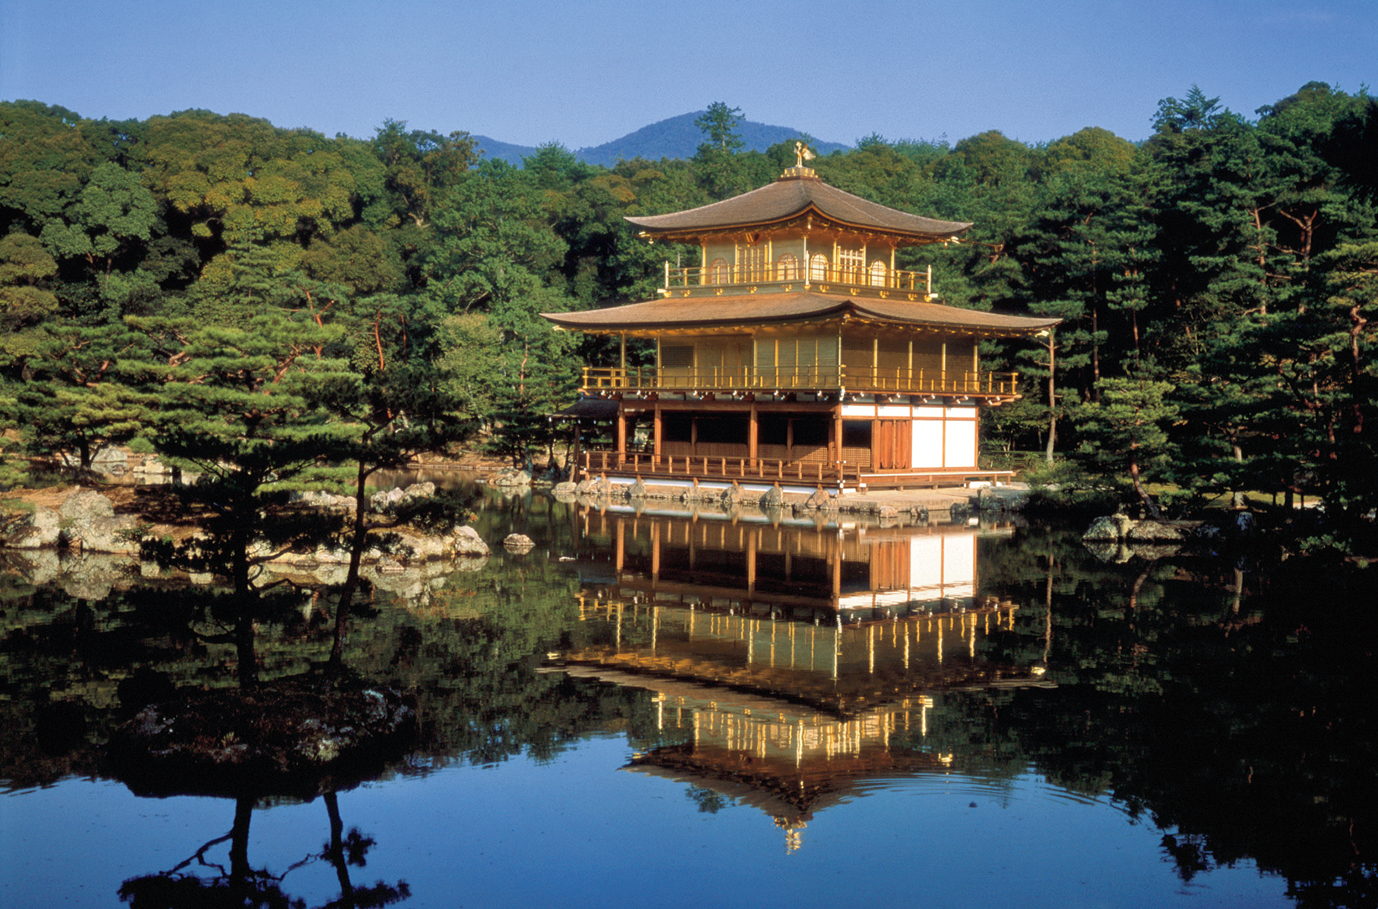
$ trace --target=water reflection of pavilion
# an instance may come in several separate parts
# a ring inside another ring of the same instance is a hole
[[[612,563],[586,571],[579,602],[582,619],[603,623],[592,644],[559,655],[561,662],[715,685],[782,698],[841,716],[935,688],[994,683],[1025,677],[1027,673],[978,659],[978,639],[999,627],[1012,627],[1016,606],[977,594],[977,530],[957,525],[899,528],[833,526],[823,530],[759,522],[655,517],[589,513],[585,534],[606,539]]]
[[[994,663],[981,655],[980,639],[1013,624],[1017,606],[978,592],[978,530],[962,526],[890,528],[832,526],[821,531],[771,523],[586,513],[586,536],[601,539],[613,556],[608,566],[586,566],[578,604],[591,642],[552,656],[565,671],[653,691],[662,746],[636,756],[627,769],[669,777],[766,812],[786,831],[788,848],[798,848],[799,830],[815,811],[857,792],[866,780],[949,770],[955,759],[926,745],[935,692],[1043,684],[1036,669]]]

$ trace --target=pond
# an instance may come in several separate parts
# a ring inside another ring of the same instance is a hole
[[[414,696],[421,732],[413,749],[368,779],[324,786],[316,797],[142,797],[103,773],[98,746],[128,714],[134,677],[198,688],[234,685],[234,647],[211,634],[222,620],[214,590],[123,565],[35,566],[9,554],[0,642],[0,905],[137,906],[803,906],[872,901],[949,906],[1211,906],[1372,905],[1376,892],[1372,644],[1343,597],[1298,597],[1242,563],[1182,558],[1104,563],[1082,546],[1075,530],[961,522],[898,526],[661,508],[634,509],[476,491],[477,527],[495,555],[458,571],[374,586],[352,620],[345,665]],[[331,648],[330,593],[301,586],[274,597],[257,630],[261,679],[270,683],[324,662]],[[496,545],[515,530],[538,544],[521,556]]]

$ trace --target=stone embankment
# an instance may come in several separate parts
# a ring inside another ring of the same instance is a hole
[[[1082,537],[1084,545],[1103,560],[1123,563],[1132,558],[1151,560],[1177,554],[1185,550],[1212,551],[1223,541],[1242,539],[1251,536],[1254,528],[1254,516],[1246,511],[1232,514],[1225,525],[1199,520],[1133,519],[1123,513],[1096,518]]]
[[[173,538],[180,544],[194,546],[201,534],[198,528],[157,523],[157,518],[139,512],[128,488],[105,490],[121,499],[123,508],[118,512],[112,497],[95,489],[76,487],[66,490],[49,490],[0,513],[0,549],[15,550],[13,557],[26,563],[27,575],[38,580],[52,580],[87,596],[104,596],[119,579],[128,560],[139,558],[145,541]],[[405,525],[372,529],[379,542],[364,552],[365,577],[377,586],[404,595],[421,595],[433,581],[454,571],[480,568],[492,550],[471,526],[462,526],[443,534],[428,533]],[[311,551],[279,553],[263,561],[264,572],[306,586],[343,584],[351,557],[347,547],[322,545]],[[394,515],[400,505],[434,495],[434,485],[427,483],[377,494],[370,500],[370,508],[381,516]],[[351,512],[356,508],[354,498],[315,494],[302,497],[299,506]],[[164,572],[154,563],[141,563],[139,571],[146,578],[162,577]],[[188,575],[193,583],[211,583],[210,577]]]
[[[632,483],[617,483],[599,476],[576,483],[560,483],[552,491],[558,499],[600,502],[670,501],[696,506],[718,507],[727,512],[743,508],[811,517],[863,516],[885,523],[910,521],[920,523],[942,520],[963,520],[977,515],[1004,516],[1021,510],[1027,502],[1027,488],[1020,486],[986,486],[915,490],[886,490],[840,495],[835,491],[821,488],[809,492],[773,485],[764,489],[744,485],[679,487],[648,486],[641,478]]]

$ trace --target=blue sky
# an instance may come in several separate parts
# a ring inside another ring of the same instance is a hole
[[[874,132],[890,139],[959,139],[992,129],[1033,144],[1097,125],[1131,140],[1147,138],[1159,99],[1184,96],[1193,85],[1247,116],[1315,79],[1354,93],[1378,76],[1378,3],[1369,0],[1057,0],[1041,4],[1018,0],[876,0],[858,5],[830,2],[679,4],[618,0],[554,3],[547,0],[241,0],[229,3],[171,0],[0,0],[0,100],[37,99],[95,118],[141,118],[189,108],[262,116],[277,125],[367,137],[388,117],[443,134],[457,129],[527,146],[557,140],[573,149],[608,142],[644,125],[723,101],[756,121],[798,128],[825,140],[849,143]]]

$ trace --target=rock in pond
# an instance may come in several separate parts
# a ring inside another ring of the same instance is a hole
[[[507,550],[516,553],[523,553],[528,552],[535,547],[535,542],[525,535],[513,533],[505,537],[503,545]]]
[[[343,779],[362,779],[405,751],[415,737],[416,712],[397,690],[355,682],[336,686],[323,676],[276,681],[245,689],[224,689],[192,693],[176,700],[147,706],[113,732],[104,752],[108,771],[138,794],[210,794],[217,795],[312,794],[339,786]]]

